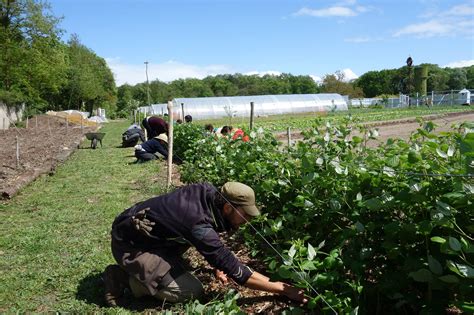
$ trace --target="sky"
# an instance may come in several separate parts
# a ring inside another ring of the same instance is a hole
[[[411,56],[414,64],[430,63],[445,67],[458,67],[474,65],[474,0],[459,1],[415,0],[381,0],[377,1],[347,0],[336,1],[312,0],[49,0],[53,15],[63,18],[58,26],[64,30],[63,38],[66,42],[72,34],[77,34],[82,43],[106,60],[115,77],[117,85],[145,82],[147,73],[149,81],[158,80],[166,82],[181,78],[203,78],[210,75],[242,73],[258,75],[288,73],[295,75],[310,75],[316,82],[326,75],[340,71],[344,73],[346,79],[353,79],[369,71],[398,68],[406,64],[406,59]]]

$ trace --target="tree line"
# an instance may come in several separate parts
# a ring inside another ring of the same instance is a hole
[[[63,32],[58,26],[60,19],[54,16],[48,3],[42,1],[28,0],[0,0],[0,102],[11,108],[25,103],[28,115],[49,110],[55,110],[74,109],[91,111],[95,108],[101,107],[114,111],[116,103],[116,88],[113,75],[103,58],[99,57],[90,49],[81,43],[77,35],[73,35],[68,42],[64,43],[61,39]]]
[[[403,67],[396,69],[367,72],[355,80],[348,82],[342,72],[325,75],[320,83],[315,82],[309,75],[294,75],[286,73],[278,75],[255,75],[229,74],[210,76],[203,79],[188,78],[165,82],[154,80],[148,84],[144,82],[133,85],[125,84],[117,88],[112,72],[103,58],[81,43],[77,35],[72,35],[67,43],[60,40],[63,31],[57,26],[61,19],[54,16],[48,3],[37,0],[0,0],[0,102],[10,107],[25,104],[28,114],[53,110],[77,109],[91,112],[98,107],[106,108],[109,116],[126,117],[132,110],[150,103],[164,103],[170,99],[180,97],[199,97],[278,94],[338,93],[353,98],[405,94],[413,93],[413,68]],[[462,68],[442,68],[434,64],[427,64],[428,68],[427,90],[443,91],[474,87],[474,66]]]

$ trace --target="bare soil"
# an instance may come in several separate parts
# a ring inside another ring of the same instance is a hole
[[[65,119],[59,117],[44,115],[39,115],[28,120],[28,125],[21,128],[13,126],[6,130],[0,130],[0,190],[1,198],[10,198],[23,187],[42,174],[54,172],[56,166],[65,160],[79,145],[83,137],[83,133],[93,130],[88,127],[81,128],[81,126],[67,123]]]
[[[400,138],[407,140],[414,131],[421,127],[414,117],[401,120],[396,120],[368,123],[365,125],[377,129],[379,134],[377,140],[371,140],[369,145],[374,146],[385,142],[390,138]],[[465,122],[474,122],[474,111],[468,111],[466,112],[451,113],[439,115],[424,116],[424,120],[429,120],[437,125],[435,132],[439,132],[451,130],[451,126]],[[292,140],[301,140],[303,137],[300,130],[294,130],[291,135]],[[277,138],[282,141],[287,140],[287,134],[286,133],[278,133]]]

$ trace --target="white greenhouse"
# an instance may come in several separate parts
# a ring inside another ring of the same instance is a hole
[[[219,118],[232,116],[233,117],[250,117],[251,101],[254,105],[254,116],[263,116],[279,114],[291,114],[307,112],[318,112],[348,110],[347,101],[339,94],[331,93],[329,94],[309,94],[275,95],[243,96],[221,97],[183,98],[177,98],[173,100],[173,116],[182,119],[182,113],[193,116],[193,120]],[[166,104],[157,104],[149,107],[141,107],[139,111],[151,115],[161,115],[167,112]]]

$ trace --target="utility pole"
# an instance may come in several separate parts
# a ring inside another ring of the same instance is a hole
[[[148,106],[151,106],[150,97],[149,85],[148,72],[148,63],[150,62],[146,61],[144,63],[146,66],[146,74],[147,90],[147,100]]]

